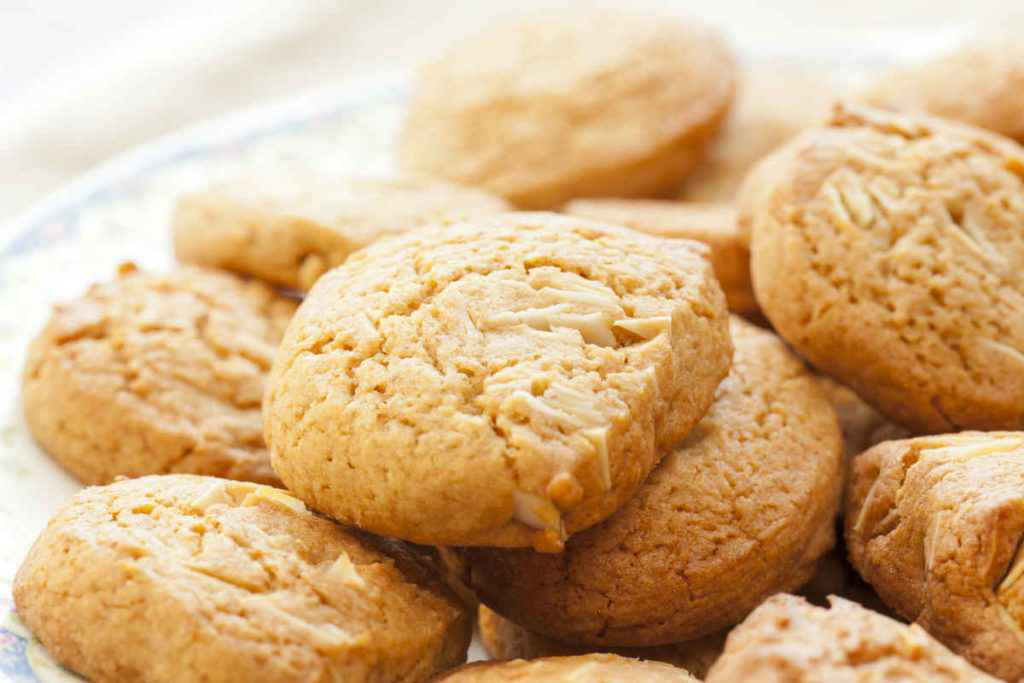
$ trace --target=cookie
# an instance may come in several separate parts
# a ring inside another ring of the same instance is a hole
[[[550,556],[524,550],[464,549],[469,578],[483,603],[532,631],[569,643],[603,646],[648,646],[681,642],[708,635],[740,621],[766,597],[779,591],[796,589],[813,576],[818,559],[832,547],[841,480],[842,443],[835,414],[812,375],[776,336],[734,317],[731,333],[736,347],[732,372],[719,388],[715,404],[687,438],[670,449],[631,501],[604,523],[570,538],[562,555]]]
[[[180,262],[230,270],[304,292],[325,272],[343,262],[348,255],[378,239],[446,218],[455,219],[500,212],[508,208],[504,201],[480,191],[439,182],[413,179],[376,180],[335,178],[310,173],[272,178],[264,177],[222,183],[182,197],[176,205],[173,221],[174,249]]]
[[[653,200],[582,199],[569,202],[563,212],[609,223],[624,225],[633,229],[661,237],[693,239],[704,243],[709,246],[709,257],[715,273],[724,292],[731,311],[741,314],[750,314],[758,311],[753,292],[750,273],[750,253],[738,230],[736,209],[727,204],[703,204]]]
[[[836,410],[843,436],[845,453],[848,459],[883,441],[900,439],[912,436],[907,430],[887,420],[851,390],[825,375],[819,375],[818,380],[824,392]]]
[[[531,632],[482,605],[477,620],[479,640],[489,656],[494,659],[532,659],[542,657],[576,655],[594,652],[594,648],[568,644]],[[819,563],[814,577],[801,589],[800,594],[815,604],[828,605],[828,595],[837,595],[890,616],[886,607],[874,592],[846,562],[843,551],[833,550],[826,554]],[[681,643],[649,647],[625,648],[613,648],[609,651],[622,656],[663,662],[685,669],[695,677],[703,679],[722,652],[729,629],[724,629],[711,635]]]
[[[493,659],[533,659],[543,657],[581,655],[593,653],[593,648],[569,645],[529,631],[481,605],[478,616],[478,628],[480,641],[489,656]],[[684,669],[697,678],[703,678],[722,650],[728,632],[724,630],[715,634],[684,643],[643,648],[615,648],[613,653],[625,657],[663,662]]]
[[[662,663],[630,659],[610,654],[593,654],[580,656],[544,658],[530,661],[518,660],[503,662],[481,662],[468,665],[438,679],[438,683],[485,683],[507,681],[530,681],[559,683],[570,681],[597,683],[624,683],[632,681],[658,683],[699,683],[696,679],[683,670]]]
[[[907,626],[842,599],[833,597],[830,609],[813,606],[802,599],[791,595],[778,595],[769,599],[730,633],[723,653],[707,676],[706,683],[743,683],[750,681],[797,683],[852,683],[864,681],[892,681],[930,683],[996,683],[995,679],[976,669],[931,637],[917,625]]]
[[[1024,679],[1024,586],[1020,544],[1024,531],[1024,432],[966,432],[883,443],[853,459],[846,511],[846,538],[852,563],[888,605],[908,620],[915,621],[946,645],[986,671],[1006,680]]]
[[[315,515],[283,490],[260,485],[192,475],[161,475],[85,489],[51,520],[17,573],[13,591],[19,616],[60,663],[98,683],[193,681],[420,681],[465,661],[472,627],[463,606],[395,546],[385,552],[381,543]]]
[[[733,202],[748,172],[754,164],[805,129],[824,119],[834,96],[832,89],[821,77],[790,65],[765,64],[742,74],[735,104],[719,136],[709,147],[706,157],[683,182],[678,198],[692,202]]]
[[[485,606],[480,605],[477,621],[479,640],[489,656],[494,659],[531,659],[540,657],[585,654],[595,651],[593,647],[570,645],[532,632],[503,617]],[[887,616],[894,616],[869,585],[864,582],[845,559],[845,547],[839,544],[836,548],[824,555],[818,563],[815,574],[799,591],[799,595],[818,605],[827,605],[829,596],[840,596]],[[691,641],[660,646],[628,648],[610,648],[611,652],[623,656],[649,660],[662,661],[687,670],[695,677],[702,679],[721,654],[729,628]]]
[[[895,68],[870,86],[860,96],[869,105],[897,110],[926,113],[988,129],[1024,143],[1024,48],[1017,37],[1012,38],[976,41],[922,63]]]
[[[533,546],[558,551],[566,535],[593,525],[624,504],[661,457],[659,447],[684,437],[711,404],[716,386],[727,373],[731,351],[724,298],[698,243],[650,238],[639,233],[552,214],[509,214],[415,232],[370,246],[319,280],[293,319],[275,361],[264,407],[274,469],[291,490],[317,510],[370,531],[429,545]]]
[[[757,300],[777,331],[814,365],[850,388],[887,417],[916,433],[1024,427],[1024,281],[1019,276],[1024,260],[1024,149],[1007,139],[976,129],[927,117],[899,115],[856,106],[837,106],[827,126],[802,135],[767,161],[740,207],[752,229],[752,271]]]
[[[551,13],[494,28],[473,39],[463,41],[420,72],[400,140],[400,160],[406,170],[488,190],[523,208],[554,208],[575,197],[643,197],[670,194],[700,159],[725,118],[733,98],[735,74],[734,57],[716,31],[676,17],[613,11]]]
[[[27,426],[40,445],[70,473],[86,484],[108,483],[116,477],[176,472],[203,474],[275,484],[263,438],[260,405],[266,374],[296,304],[263,285],[213,271],[187,267],[164,274],[145,273],[125,263],[114,281],[94,285],[80,299],[56,305],[48,323],[30,347],[24,370],[22,398]]]

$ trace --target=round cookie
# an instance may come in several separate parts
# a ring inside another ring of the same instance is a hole
[[[524,208],[554,208],[575,197],[644,197],[671,193],[699,160],[728,113],[734,90],[735,68],[732,53],[714,30],[675,17],[609,11],[548,13],[536,18],[495,27],[476,38],[461,42],[420,72],[400,142],[400,162],[409,171],[489,190]]]
[[[734,202],[748,172],[754,164],[802,131],[825,117],[834,94],[822,77],[792,66],[783,64],[764,64],[741,75],[736,102],[719,136],[709,147],[706,157],[683,182],[678,198],[692,202]]]
[[[334,178],[308,173],[244,179],[223,183],[183,196],[177,203],[173,220],[174,248],[179,261],[232,271],[305,292],[321,274],[343,262],[348,255],[382,237],[402,232],[443,219],[455,219],[501,212],[509,208],[502,200],[479,191],[439,182],[416,179],[373,180]]]
[[[801,361],[774,335],[734,317],[731,333],[736,347],[732,372],[719,388],[716,402],[688,438],[671,448],[631,501],[604,523],[570,538],[562,555],[548,556],[524,550],[464,549],[469,578],[483,603],[532,631],[569,643],[603,646],[647,646],[687,641],[707,635],[738,622],[770,594],[799,587],[814,575],[818,559],[834,545],[834,521],[840,495],[842,443],[834,411]]]
[[[731,351],[724,298],[698,243],[651,238],[635,232],[552,214],[511,214],[409,233],[368,247],[319,280],[291,322],[275,362],[264,407],[274,469],[291,490],[315,509],[368,530],[429,545],[533,546],[548,551],[559,550],[565,537],[607,517],[631,496],[660,457],[659,447],[685,436],[710,405],[717,385],[727,373]]]
[[[499,683],[503,681],[522,681],[560,683],[567,681],[591,681],[595,683],[624,683],[632,681],[656,683],[699,683],[696,679],[683,670],[662,663],[630,659],[610,654],[591,654],[571,657],[552,657],[533,660],[515,660],[503,662],[479,662],[465,666],[438,679],[438,683]]]
[[[851,390],[825,375],[819,375],[818,380],[824,392],[836,410],[843,436],[845,453],[848,459],[883,441],[906,438],[911,435],[907,430],[887,420],[867,404]]]
[[[752,287],[750,272],[750,253],[738,230],[736,209],[727,204],[705,204],[652,200],[582,199],[570,202],[562,209],[566,213],[614,224],[624,225],[633,229],[661,237],[690,239],[700,241],[708,246],[710,260],[716,276],[725,294],[730,310],[740,314],[751,314],[758,310]]]
[[[890,419],[917,433],[972,428],[997,429],[1024,426],[1024,263],[1024,149],[1009,140],[980,130],[931,118],[906,116],[860,107],[838,106],[827,126],[806,133],[769,158],[746,187],[742,210],[752,230],[752,270],[757,300],[777,331],[814,365],[847,386]]]
[[[481,604],[478,615],[478,628],[480,641],[489,656],[493,659],[533,659],[543,657],[580,655],[594,653],[593,648],[568,645],[532,632],[506,619]],[[725,629],[715,634],[684,643],[642,648],[614,648],[611,653],[636,659],[659,661],[684,669],[698,679],[705,675],[722,651],[727,633]]]
[[[82,298],[57,305],[49,322],[30,346],[24,370],[22,395],[27,426],[40,445],[61,465],[85,484],[109,483],[116,477],[175,472],[203,474],[276,484],[262,435],[261,402],[265,379],[278,344],[296,305],[263,285],[213,271],[186,267],[161,275],[142,272],[125,263],[114,281],[93,285]]]
[[[1024,563],[1020,550],[1024,527],[1024,432],[965,432],[882,443],[857,457],[852,464],[845,520],[847,543],[852,564],[888,604],[902,616],[916,622],[941,641],[979,667],[1007,681],[1024,679],[1024,580]]]
[[[96,682],[249,681],[264,683],[302,681],[418,681],[464,662],[471,633],[470,619],[461,605],[396,546],[385,552],[383,543],[317,516],[284,491],[260,485],[191,475],[149,476],[84,490],[50,521],[17,574],[13,591],[19,616],[59,662]]]
[[[954,51],[915,65],[899,67],[884,75],[861,94],[861,99],[867,104],[890,109],[924,113],[979,126],[1024,143],[1024,47],[1017,36],[1010,38],[971,42]]]
[[[872,681],[899,681],[903,683],[997,683],[995,679],[974,668],[915,625],[908,626],[839,598],[832,598],[830,609],[813,606],[800,598],[784,594],[771,597],[730,633],[723,653],[706,677],[706,683],[745,683],[752,681],[787,683],[850,683]]]

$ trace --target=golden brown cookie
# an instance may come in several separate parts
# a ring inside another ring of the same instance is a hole
[[[768,159],[746,187],[742,210],[753,229],[752,269],[757,300],[777,331],[814,365],[847,386],[889,418],[918,433],[968,428],[1015,428],[1024,425],[1024,230],[1024,150],[1012,141],[981,130],[926,117],[898,115],[868,108],[838,106],[827,126],[804,134]]]
[[[480,641],[489,656],[495,659],[531,659],[540,657],[585,654],[596,651],[593,647],[566,644],[529,631],[480,604],[477,624]],[[894,616],[869,585],[864,582],[846,560],[845,546],[838,544],[836,548],[825,554],[818,563],[815,575],[799,590],[799,595],[818,605],[827,605],[829,596],[843,597],[887,616]],[[648,647],[626,648],[610,648],[609,651],[622,656],[665,662],[685,669],[698,678],[704,678],[710,668],[721,654],[729,628],[714,634],[682,643]]]
[[[594,648],[566,644],[532,632],[508,620],[481,604],[479,609],[478,624],[480,641],[489,656],[494,659],[533,659],[542,657],[580,655],[594,653]],[[695,677],[702,678],[720,654],[728,631],[724,630],[715,634],[684,643],[641,648],[613,648],[612,653],[631,658],[664,662],[686,670]]]
[[[84,490],[53,518],[33,547],[15,579],[14,596],[19,616],[59,662],[96,682],[169,682],[418,681],[465,661],[471,630],[468,615],[455,599],[399,549],[345,529],[306,510],[305,505],[282,490],[254,484],[190,475],[149,476]]]
[[[729,634],[724,651],[705,679],[708,683],[860,683],[870,681],[898,681],[904,683],[993,683],[997,682],[951,652],[916,625],[907,626],[842,599],[833,597],[830,609],[813,606],[801,598],[783,594],[770,598]]]
[[[708,244],[710,261],[726,297],[730,310],[740,314],[749,314],[758,311],[752,288],[750,272],[750,253],[738,230],[736,209],[727,204],[706,204],[652,200],[580,199],[568,203],[562,210],[567,213],[627,227],[661,237],[692,239]]]
[[[275,484],[263,438],[260,406],[265,377],[281,337],[296,305],[263,285],[213,271],[186,267],[162,275],[142,272],[125,263],[114,281],[93,285],[82,298],[57,305],[49,322],[31,345],[23,374],[24,412],[28,427],[41,446],[76,478],[88,484],[107,483],[116,477],[175,472],[196,473]]]
[[[480,662],[464,666],[438,679],[436,683],[499,683],[505,681],[520,681],[562,683],[576,682],[583,683],[626,683],[630,682],[671,683],[700,683],[685,671],[663,663],[631,659],[609,654],[591,654],[571,657],[551,657],[527,661],[522,659],[503,662]]]
[[[489,656],[495,659],[531,659],[541,657],[586,654],[595,651],[593,647],[569,645],[529,631],[482,605],[478,616],[478,631],[480,641]],[[889,616],[888,609],[873,591],[846,562],[844,549],[838,547],[822,557],[814,577],[801,589],[800,594],[815,604],[828,605],[828,595],[837,595]],[[623,656],[649,660],[662,661],[687,670],[694,676],[702,679],[721,654],[729,629],[724,629],[714,634],[683,643],[641,648],[611,648],[611,652]]]
[[[790,65],[764,64],[748,71],[741,76],[735,104],[719,136],[709,147],[707,156],[684,181],[678,198],[693,202],[733,202],[746,175],[754,164],[803,130],[825,118],[834,93],[822,77]]]
[[[508,206],[500,199],[479,191],[439,182],[413,179],[371,180],[336,178],[313,174],[252,178],[219,184],[179,199],[173,218],[174,247],[179,261],[229,270],[305,292],[321,274],[344,261],[348,255],[380,238],[444,219],[455,219],[501,212]]]
[[[937,638],[982,669],[1007,680],[1024,679],[1024,564],[1020,550],[1024,529],[1024,432],[968,432],[882,443],[853,460],[846,512],[846,537],[852,563],[887,603],[908,620],[915,621]]]
[[[818,559],[834,545],[834,520],[840,494],[842,443],[835,414],[812,375],[775,335],[733,318],[732,335],[736,347],[732,372],[719,388],[716,402],[691,434],[668,452],[634,497],[605,523],[570,538],[562,555],[543,555],[526,550],[464,549],[470,580],[483,603],[532,631],[570,643],[604,646],[647,646],[686,641],[708,635],[739,621],[771,593],[798,588],[813,575]]]
[[[819,375],[818,379],[826,395],[835,407],[843,435],[845,451],[848,459],[883,441],[905,438],[911,435],[907,430],[889,421],[861,399],[850,389],[825,375]]]
[[[524,208],[554,208],[575,197],[621,196],[629,197],[657,196],[673,192],[701,157],[728,112],[734,92],[734,58],[719,35],[706,27],[674,17],[612,11],[554,13],[494,28],[474,39],[461,42],[421,71],[401,138],[399,155],[406,170],[486,189]]]
[[[716,386],[728,371],[731,348],[724,298],[698,243],[651,238],[636,232],[552,214],[509,214],[411,233],[365,248],[319,280],[292,321],[275,362],[265,404],[266,431],[276,472],[298,496],[319,511],[374,532],[426,544],[528,546],[557,551],[565,537],[607,517],[630,497],[662,455],[659,448],[686,435],[712,402]]]
[[[953,51],[921,63],[895,68],[869,87],[861,96],[865,103],[884,108],[925,113],[978,126],[1024,142],[1024,49],[1018,36],[1004,39],[976,40]]]

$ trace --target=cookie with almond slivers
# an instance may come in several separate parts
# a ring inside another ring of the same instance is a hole
[[[117,683],[186,681],[280,683],[299,681],[421,681],[465,661],[472,621],[461,603],[397,544],[381,541],[340,526],[312,512],[286,491],[262,485],[193,475],[156,475],[83,490],[49,522],[18,572],[12,589],[19,616],[59,663],[97,683]]]
[[[963,432],[884,442],[852,459],[845,517],[847,546],[852,564],[890,607],[906,620],[913,621],[980,668],[1008,681],[1024,679],[1024,561],[1020,545],[1024,534],[1024,432]]]
[[[150,474],[193,473],[277,485],[262,432],[261,401],[268,370],[296,303],[262,283],[244,280],[228,273],[187,266],[163,274],[142,271],[125,263],[115,279],[93,285],[79,298],[57,304],[47,324],[30,346],[23,374],[22,398],[27,426],[39,444],[63,467],[85,484],[106,484],[121,476],[136,477]]]
[[[814,366],[849,388],[890,420],[916,433],[939,433],[969,429],[1019,429],[1024,427],[1024,279],[1024,148],[1008,138],[951,121],[840,104],[822,127],[810,129],[759,164],[743,187],[740,226],[751,229],[752,276],[758,302],[775,329]]]
[[[727,373],[732,352],[724,297],[700,243],[660,239],[582,219],[548,214],[513,213],[404,234],[362,250],[318,281],[289,326],[274,363],[264,409],[273,467],[288,487],[317,511],[373,532],[429,545],[531,546],[551,552],[562,548],[565,538],[606,518],[630,498],[670,444],[686,436],[711,404],[717,386]]]
[[[730,633],[723,652],[705,679],[707,683],[744,683],[751,681],[778,683],[858,683],[866,681],[899,681],[909,683],[997,683],[996,679],[982,672],[948,649],[917,625],[906,625],[844,599],[833,597],[829,608],[815,606],[796,596],[779,594],[766,601]]]
[[[835,543],[834,523],[841,496],[842,442],[836,414],[813,375],[776,335],[734,317],[731,330],[735,349],[731,374],[719,387],[715,403],[688,436],[665,450],[664,457],[630,500],[607,520],[569,538],[561,555],[540,554],[527,549],[463,548],[457,551],[465,565],[461,569],[483,604],[532,632],[565,643],[595,648],[660,646],[708,637],[742,620],[766,598],[781,591],[796,591],[815,574],[819,562]]]

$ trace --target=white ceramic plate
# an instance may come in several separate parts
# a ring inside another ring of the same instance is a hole
[[[233,116],[157,141],[95,169],[0,232],[0,560],[0,681],[18,682],[79,680],[54,664],[13,615],[9,585],[25,553],[50,516],[80,487],[32,443],[21,416],[19,389],[21,368],[27,343],[43,325],[54,302],[78,296],[92,282],[111,278],[120,262],[130,260],[155,270],[170,268],[173,261],[168,224],[173,201],[181,193],[246,170],[312,168],[352,175],[385,175],[393,171],[393,143],[409,88],[408,77],[400,73],[364,79],[281,106]],[[905,54],[922,52],[955,39],[956,34],[890,35],[871,43],[818,35],[814,45],[767,44],[747,50],[750,61],[803,62],[849,79],[882,66]]]
[[[23,421],[20,400],[20,374],[27,344],[43,325],[54,302],[79,296],[91,282],[112,278],[118,264],[129,259],[149,269],[162,270],[172,267],[173,257],[168,224],[174,199],[182,193],[249,169],[314,168],[351,175],[383,176],[391,172],[391,148],[409,85],[403,75],[385,75],[355,82],[281,106],[233,116],[154,142],[94,170],[5,229],[0,240],[0,428],[0,682],[80,680],[56,666],[13,615],[10,584],[28,548],[53,513],[80,487],[34,444]]]

